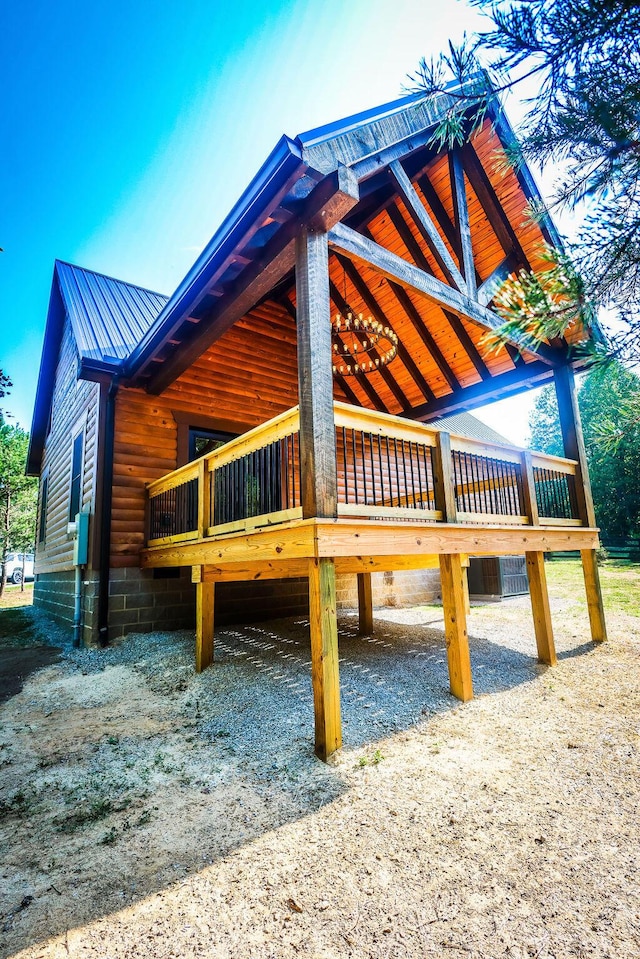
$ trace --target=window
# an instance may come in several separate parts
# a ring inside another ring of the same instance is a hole
[[[43,478],[41,490],[41,497],[40,512],[38,534],[38,543],[45,543],[48,500],[48,493],[49,477],[47,476]]]
[[[81,432],[75,438],[73,444],[71,478],[71,487],[69,513],[69,521],[73,522],[81,507],[82,464],[83,456],[83,433]]]
[[[236,437],[234,434],[218,431],[193,427],[189,427],[189,462],[217,449]]]

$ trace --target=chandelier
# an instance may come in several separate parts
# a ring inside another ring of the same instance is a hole
[[[397,356],[398,338],[393,329],[370,317],[348,311],[345,316],[337,312],[331,326],[333,373],[343,376],[355,375],[360,373],[369,374],[389,364]]]

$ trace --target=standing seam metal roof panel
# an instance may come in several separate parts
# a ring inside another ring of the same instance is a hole
[[[109,358],[125,359],[152,325],[167,302],[166,296],[113,278],[60,261],[56,261],[56,271],[62,297],[71,322],[80,356],[98,360]]]

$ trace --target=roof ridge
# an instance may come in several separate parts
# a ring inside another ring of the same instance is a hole
[[[96,276],[103,278],[112,282],[145,292],[157,296],[162,297],[167,300],[171,297],[170,296],[132,282],[126,281],[90,268],[83,267],[73,263],[56,258],[55,262],[56,266],[59,264],[84,273],[90,273]]]

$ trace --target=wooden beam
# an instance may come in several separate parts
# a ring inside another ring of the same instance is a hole
[[[214,584],[210,582],[197,582],[196,587],[196,625],[195,648],[195,664],[196,672],[200,673],[213,662],[214,648]]]
[[[598,566],[595,550],[581,550],[581,555],[592,641],[601,642],[607,639],[606,626]]]
[[[544,561],[544,553],[539,551],[527,551],[525,555],[537,648],[539,661],[548,665],[555,665],[557,661],[555,650]]]
[[[506,255],[515,253],[519,265],[530,270],[530,264],[517,236],[497,196],[490,180],[471,143],[468,142],[461,147],[461,154],[464,170],[489,222],[497,237]]]
[[[389,168],[395,179],[406,207],[412,216],[417,227],[435,258],[447,281],[458,288],[463,293],[467,294],[467,285],[458,267],[452,257],[438,230],[420,199],[414,187],[399,161],[391,161]]]
[[[344,519],[317,522],[315,555],[334,557],[375,556],[430,556],[443,553],[458,553],[472,555],[511,555],[531,550],[548,552],[592,548],[597,541],[597,531],[579,527],[532,527],[525,525],[514,527],[481,522],[481,517],[475,516],[477,522],[449,524],[438,522],[426,523]]]
[[[315,731],[315,751],[320,759],[325,760],[342,745],[338,656],[338,637],[337,632],[335,567],[332,559],[327,558],[309,562],[309,608],[312,680],[314,703]]]
[[[417,178],[417,182],[429,206],[438,225],[444,234],[457,257],[461,262],[462,258],[459,237],[453,224],[437,193],[427,175],[424,173]]]
[[[440,560],[441,585],[444,611],[445,635],[450,685],[451,693],[465,703],[473,698],[473,690],[470,657],[466,622],[465,599],[463,591],[463,569],[460,555],[442,554]]]
[[[462,253],[462,269],[468,294],[472,299],[476,297],[475,270],[465,180],[460,147],[454,146],[449,155],[451,186],[456,216],[456,225]]]
[[[411,414],[412,418],[427,422],[431,419],[462,410],[475,408],[483,402],[489,402],[519,393],[528,388],[533,388],[549,381],[552,377],[552,369],[539,360],[529,364],[524,364],[490,379],[455,391],[414,409]]]
[[[337,473],[333,397],[331,329],[327,233],[318,233],[304,229],[296,240],[296,270],[298,385],[300,412],[300,461],[303,517],[331,517],[337,515]]]
[[[265,246],[260,256],[244,269],[241,274],[202,321],[193,336],[176,348],[170,358],[166,359],[152,375],[147,385],[147,392],[159,394],[195,361],[202,353],[222,336],[235,322],[243,316],[289,272],[295,263],[295,240],[300,228],[300,219],[305,223],[321,223],[325,229],[342,219],[358,202],[359,192],[352,172],[343,166],[334,175],[326,178],[313,191],[305,202],[301,216],[292,219],[282,226]]]
[[[431,268],[419,245],[407,225],[399,209],[395,205],[389,208],[389,216],[399,236],[416,265],[427,273],[433,275]],[[449,311],[443,309],[443,314],[482,378],[487,378],[491,375],[474,344],[459,318]],[[407,303],[412,311],[409,317],[415,327],[417,319],[420,327],[426,327],[418,312],[413,306],[405,290],[387,280],[407,314]],[[452,389],[456,389],[459,385],[440,350],[436,347],[436,354],[431,354]],[[368,229],[363,232],[367,237],[373,239]],[[398,290],[402,293],[402,297],[398,295]]]
[[[366,263],[384,276],[406,288],[412,289],[438,305],[461,317],[465,318],[483,328],[495,331],[502,327],[503,322],[501,318],[457,290],[449,286],[373,241],[338,222],[328,233],[330,246],[334,249],[341,251],[351,259]],[[534,352],[543,360],[551,365],[555,364],[559,359],[552,349],[541,343]],[[515,334],[510,338],[518,346],[519,339]]]
[[[371,573],[367,572],[357,574],[358,603],[359,615],[359,635],[364,636],[372,635],[373,631],[373,609],[372,588]]]
[[[480,286],[477,291],[477,300],[484,306],[488,305],[501,285],[518,266],[517,259],[515,254],[510,254],[501,262],[491,274]]]

